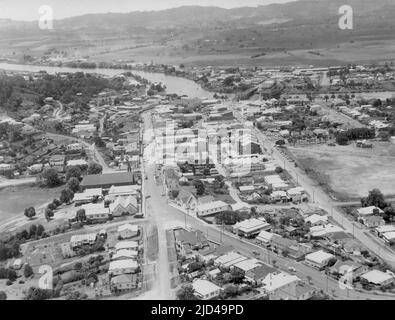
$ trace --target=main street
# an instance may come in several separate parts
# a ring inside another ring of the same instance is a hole
[[[393,267],[395,267],[395,255],[393,251],[382,245],[377,241],[375,241],[366,234],[368,231],[359,228],[355,226],[353,221],[348,220],[336,206],[337,203],[333,201],[329,195],[325,193],[317,183],[308,177],[306,173],[300,168],[296,167],[294,163],[284,156],[275,145],[275,143],[266,137],[261,131],[254,127],[254,131],[262,147],[267,150],[278,164],[283,166],[284,168],[301,187],[303,187],[310,196],[314,203],[317,203],[320,207],[328,212],[335,221],[362,243],[371,251]],[[235,110],[235,114],[239,121],[246,121],[239,112]]]
[[[393,296],[379,295],[372,293],[342,289],[337,281],[329,277],[322,272],[312,268],[304,264],[274,253],[249,241],[240,238],[232,234],[225,232],[220,228],[206,223],[197,217],[188,215],[177,209],[169,205],[165,194],[163,185],[156,182],[155,177],[155,150],[152,141],[152,128],[149,114],[144,114],[143,117],[148,138],[145,141],[146,146],[144,157],[144,171],[147,176],[147,180],[145,180],[145,192],[144,196],[148,197],[147,202],[147,214],[158,227],[158,239],[159,243],[158,266],[157,275],[161,294],[161,298],[166,298],[166,294],[172,294],[170,287],[170,275],[168,265],[167,253],[164,236],[164,229],[169,225],[178,225],[199,230],[205,233],[208,239],[214,242],[229,245],[242,254],[251,257],[256,257],[255,252],[259,252],[259,258],[267,263],[272,264],[284,271],[288,271],[290,267],[295,268],[297,276],[304,280],[311,279],[311,284],[329,294],[337,299],[393,299]]]

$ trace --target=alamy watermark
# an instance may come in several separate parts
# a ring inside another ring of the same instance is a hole
[[[341,30],[352,30],[353,28],[353,10],[351,6],[347,5],[343,5],[339,8],[338,13],[341,15],[338,21],[338,25]]]

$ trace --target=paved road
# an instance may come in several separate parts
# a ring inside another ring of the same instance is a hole
[[[354,290],[349,290],[341,289],[337,281],[328,277],[323,273],[301,263],[278,255],[251,242],[239,238],[239,237],[224,232],[219,228],[205,223],[201,220],[195,217],[190,216],[168,205],[167,198],[164,194],[163,186],[156,184],[154,175],[155,167],[154,163],[147,164],[151,160],[148,153],[144,160],[146,164],[145,172],[148,178],[145,185],[145,196],[148,196],[147,205],[147,213],[157,222],[158,230],[162,229],[159,235],[159,251],[165,248],[163,237],[163,231],[166,225],[177,225],[189,227],[203,231],[210,240],[221,243],[233,246],[233,248],[243,254],[251,257],[255,257],[253,251],[260,252],[260,259],[271,264],[276,260],[275,265],[286,272],[290,266],[296,268],[296,275],[305,280],[311,276],[311,283],[318,288],[322,289],[332,295],[337,299],[393,299],[393,296],[380,296],[370,293],[358,292]],[[167,253],[160,251],[158,263],[158,273],[160,284],[161,297],[167,294],[171,294]],[[149,121],[149,117],[145,116],[145,121]]]
[[[308,177],[304,171],[297,167],[290,161],[275,147],[275,143],[271,141],[260,131],[256,128],[254,128],[255,133],[260,143],[271,155],[277,163],[283,165],[284,167],[294,180],[309,193],[313,201],[318,204],[323,209],[327,211],[337,223],[341,225],[346,231],[352,234],[372,252],[374,253],[393,267],[395,267],[395,256],[394,252],[384,245],[382,245],[365,234],[369,231],[355,227],[353,222],[345,218],[340,210],[336,207],[336,203],[327,195],[317,183]],[[234,112],[240,121],[245,121],[238,111]]]
[[[209,239],[216,242],[233,246],[235,250],[247,256],[254,257],[253,251],[260,252],[260,257],[264,262],[271,263],[275,260],[278,267],[284,271],[288,271],[289,266],[296,268],[296,275],[305,280],[310,276],[313,285],[328,292],[331,295],[338,299],[394,299],[395,297],[379,296],[368,293],[363,293],[352,290],[348,291],[340,288],[337,281],[326,276],[324,273],[298,262],[285,258],[255,244],[221,231],[221,229],[205,223],[199,219],[185,214],[167,204],[167,198],[163,195],[163,187],[156,185],[154,177],[154,167],[152,165],[147,167],[148,178],[146,188],[146,195],[150,196],[149,200],[151,207],[147,205],[147,210],[151,211],[152,215],[156,215],[159,231],[163,226],[163,220],[169,224],[173,224],[190,227],[204,232]],[[161,264],[165,264],[167,258],[163,252],[163,256],[159,255],[159,274],[161,283],[161,287],[170,285],[168,279],[162,279],[170,271]],[[162,246],[162,240],[159,245]]]

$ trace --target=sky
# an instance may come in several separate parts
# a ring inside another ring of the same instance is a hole
[[[125,12],[155,10],[160,10],[187,5],[216,6],[226,8],[232,8],[246,6],[253,6],[264,5],[272,3],[283,3],[292,1],[294,0],[0,0],[0,18],[19,20],[28,20],[26,21],[38,20],[40,16],[39,7],[46,5],[51,7],[53,12],[53,16],[55,20],[90,13]]]

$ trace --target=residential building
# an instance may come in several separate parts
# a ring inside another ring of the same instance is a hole
[[[115,252],[117,252],[120,250],[130,250],[134,251],[138,250],[138,248],[139,246],[137,241],[133,241],[127,240],[129,241],[121,241],[115,244]]]
[[[371,215],[374,215],[376,211],[378,215],[379,214],[382,214],[383,212],[381,209],[375,206],[371,206],[367,207],[364,207],[357,209],[357,214],[358,212],[359,217],[363,217]]]
[[[386,225],[384,219],[380,216],[364,216],[360,218],[364,225],[368,227],[369,228],[374,228]]]
[[[201,230],[193,230],[191,231],[183,229],[175,229],[174,232],[176,248],[180,255],[186,256],[193,255],[193,251],[202,249],[209,246],[209,242]]]
[[[137,236],[139,232],[139,228],[138,225],[134,225],[127,223],[118,227],[118,234],[120,239],[126,239],[131,238]]]
[[[274,268],[270,266],[263,264],[261,264],[251,269],[246,271],[245,276],[246,280],[252,284],[257,285],[261,285],[263,280],[269,275],[278,273],[277,269]]]
[[[330,261],[330,260],[335,259],[336,259],[335,256],[322,250],[320,250],[306,255],[305,258],[305,263],[320,270],[326,267]]]
[[[104,206],[104,202],[100,202],[102,203],[92,203],[81,206],[83,207],[81,208],[85,210],[85,214],[87,222],[94,223],[98,223],[107,221],[109,218],[109,209],[105,207]]]
[[[264,218],[255,219],[257,218],[252,218],[236,223],[233,227],[233,232],[238,234],[238,235],[250,238],[255,236],[259,234],[261,230],[268,230],[272,227],[271,226]]]
[[[115,201],[117,197],[118,197],[138,196],[137,195],[138,190],[140,190],[140,186],[138,185],[130,185],[118,186],[112,185],[108,193],[108,199],[111,201]]]
[[[368,271],[368,272],[360,276],[361,279],[364,279],[370,283],[376,285],[380,286],[384,286],[392,284],[395,282],[395,278],[393,274],[380,271],[381,270],[374,270]]]
[[[220,287],[213,283],[207,280],[197,279],[192,284],[196,296],[200,299],[204,300],[208,300],[218,298],[222,290]]]
[[[111,279],[110,284],[111,291],[119,292],[123,292],[132,290],[137,288],[138,286],[138,278],[136,274],[121,274],[110,278]]]
[[[225,211],[230,210],[230,205],[222,201],[214,201],[212,202],[206,203],[196,206],[196,212],[198,216],[205,216],[214,215]]]
[[[116,252],[115,252],[111,258],[112,261],[120,260],[124,260],[131,259],[137,260],[138,255],[138,251],[134,250],[121,249]]]
[[[74,202],[76,206],[79,205],[91,203],[94,199],[96,199],[100,200],[102,196],[102,189],[100,188],[94,188],[92,189],[87,189],[84,191],[80,193],[75,193],[73,198],[73,202]]]
[[[87,234],[73,235],[70,240],[70,245],[72,249],[73,249],[86,245],[91,245],[95,244],[97,238],[97,234],[95,233],[91,233]]]
[[[131,215],[135,214],[139,211],[138,207],[137,200],[134,196],[129,196],[127,197],[117,197],[115,201],[109,205],[109,209],[112,216],[114,217],[118,217],[124,215]]]
[[[138,272],[139,266],[137,262],[133,259],[125,259],[127,260],[123,260],[111,261],[109,265],[109,273],[112,277],[113,276],[124,274],[132,274]]]

